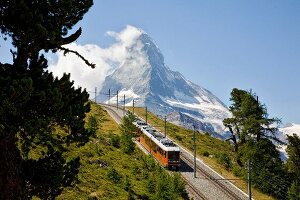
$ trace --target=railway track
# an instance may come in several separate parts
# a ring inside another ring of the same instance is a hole
[[[113,106],[108,106],[104,104],[99,104],[106,109],[114,120],[119,124],[123,121],[122,120],[123,115],[120,115],[122,114],[117,112],[112,108],[111,107]],[[123,113],[123,110],[122,111]]]
[[[226,187],[226,186],[210,174],[208,172],[201,168],[197,165],[196,167],[197,171],[198,172],[202,175],[208,180],[225,193],[230,199],[237,200],[243,200],[246,198],[242,198],[234,192]],[[194,164],[192,160],[183,154],[181,154],[181,159],[192,168]]]
[[[197,188],[192,184],[191,184],[189,180],[183,176],[181,176],[185,182],[186,183],[186,187],[188,188],[185,188],[191,192],[193,197],[196,199],[204,200],[208,200],[208,198]]]

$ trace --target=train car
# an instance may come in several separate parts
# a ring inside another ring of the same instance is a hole
[[[180,149],[175,143],[170,140],[166,138],[159,132],[158,131],[147,124],[142,120],[141,119],[137,119],[133,124],[136,126],[140,135],[138,139],[141,144],[159,161],[161,165],[169,169],[173,169],[178,170],[180,166]]]

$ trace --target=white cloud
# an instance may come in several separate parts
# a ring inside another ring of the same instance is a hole
[[[107,35],[115,38],[116,42],[106,48],[101,48],[100,46],[93,44],[79,45],[75,43],[69,44],[64,47],[74,50],[78,52],[91,62],[97,65],[94,70],[88,66],[78,57],[74,54],[70,53],[64,56],[62,51],[57,53],[57,60],[49,65],[49,71],[52,71],[55,76],[61,77],[65,73],[71,73],[71,79],[75,81],[75,86],[80,86],[88,90],[92,90],[96,87],[100,88],[105,78],[114,68],[114,66],[119,65],[129,58],[133,58],[136,59],[136,64],[142,64],[146,62],[144,56],[142,52],[143,45],[139,39],[139,37],[143,32],[143,31],[133,26],[127,25],[125,29],[118,33],[117,32],[109,31],[106,33]]]

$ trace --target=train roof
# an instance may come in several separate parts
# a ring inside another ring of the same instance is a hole
[[[142,120],[138,118],[137,118],[133,124],[142,130],[142,132],[146,135],[159,146],[164,150],[167,151],[180,151],[179,147],[172,141],[167,138],[165,138],[162,134],[152,127],[147,124]]]

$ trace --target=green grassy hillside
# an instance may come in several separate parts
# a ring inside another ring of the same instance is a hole
[[[70,187],[65,188],[62,193],[57,199],[110,199],[155,199],[160,198],[164,195],[179,199],[184,199],[180,195],[184,196],[184,192],[176,194],[175,190],[178,190],[178,181],[184,189],[183,183],[178,175],[171,176],[158,166],[152,158],[143,154],[137,147],[131,155],[123,153],[121,149],[112,145],[111,139],[113,135],[119,135],[120,131],[118,126],[105,110],[96,104],[92,104],[92,109],[87,118],[92,115],[95,116],[99,124],[96,132],[96,136],[82,147],[68,146],[68,152],[64,155],[68,158],[79,156],[80,158],[81,166],[79,171],[77,184]],[[58,134],[64,134],[62,130],[56,130]],[[32,153],[33,156],[39,153]]]
[[[247,182],[238,177],[233,174],[238,174],[240,170],[245,170],[239,168],[235,161],[235,156],[232,150],[230,143],[212,137],[208,134],[197,133],[197,139],[196,143],[197,147],[197,157],[201,159],[212,168],[224,177],[230,179],[236,179],[231,181],[240,188],[247,193]],[[179,126],[169,123],[167,123],[167,135],[175,141],[183,146],[187,149],[192,151],[193,147],[193,131],[185,129]],[[164,130],[164,121],[152,113],[148,112],[148,123],[160,130],[163,134]],[[253,188],[253,197],[256,199],[264,199],[268,200],[273,198],[262,193]],[[142,118],[145,119],[145,108],[135,108],[135,113]],[[132,111],[132,107],[127,108]]]

